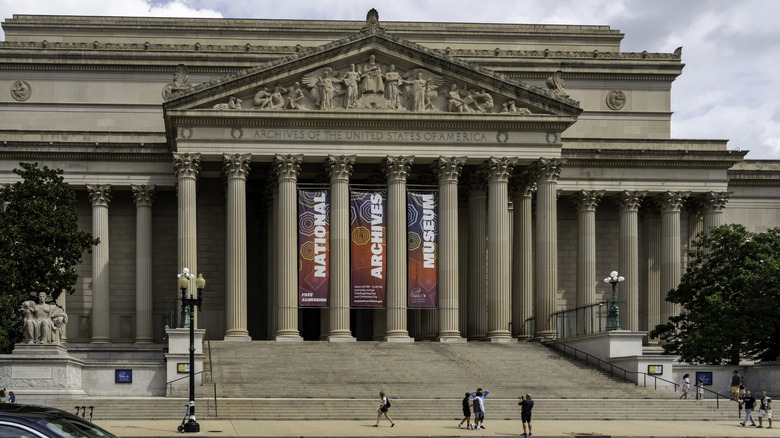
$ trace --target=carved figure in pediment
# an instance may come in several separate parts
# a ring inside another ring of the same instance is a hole
[[[285,99],[282,93],[287,94],[288,90],[280,85],[276,85],[273,92],[270,96],[270,100],[268,108],[273,109],[282,109],[285,104]]]
[[[450,87],[450,90],[447,94],[447,99],[448,103],[447,110],[450,112],[468,112],[468,108],[466,107],[464,99],[461,97],[460,92],[457,88],[457,84],[453,83]]]
[[[300,86],[300,82],[296,82],[286,98],[285,109],[303,109],[302,105],[305,97],[304,93]]]
[[[253,109],[263,109],[268,108],[271,102],[271,93],[269,92],[267,87],[263,87],[258,90],[254,96],[253,101]]]
[[[425,111],[431,109],[433,100],[438,94],[437,90],[439,86],[443,84],[443,78],[425,69],[416,68],[406,72],[403,76],[405,79],[410,78],[415,79],[408,81],[407,92],[411,99],[412,105],[411,110],[417,112]]]
[[[510,100],[502,104],[502,108],[501,113],[518,113],[522,115],[529,115],[533,113],[526,107],[522,107],[518,108],[514,100]]]
[[[168,100],[174,94],[183,90],[189,90],[194,87],[188,83],[188,72],[187,67],[183,64],[179,64],[176,69],[173,75],[173,82],[168,84],[163,88],[163,99]]]
[[[358,98],[359,88],[359,84],[361,76],[355,69],[355,64],[350,65],[351,70],[346,72],[341,80],[344,84],[346,88],[345,97],[345,108],[352,108],[356,106],[356,102]]]
[[[560,95],[564,97],[568,97],[565,90],[565,83],[562,77],[562,71],[558,70],[552,76],[547,79],[546,84],[551,91],[553,95]]]
[[[219,103],[214,105],[212,109],[219,110],[238,110],[242,109],[242,100],[232,95],[227,103]]]
[[[395,71],[395,65],[391,64],[388,71],[384,74],[384,78],[386,86],[385,96],[388,101],[388,108],[393,109],[397,109],[401,107],[400,96],[400,90],[402,85],[410,82],[404,80],[399,73]]]
[[[471,93],[472,99],[472,109],[476,112],[491,112],[494,106],[494,102],[492,96],[484,90],[482,90],[479,92],[474,91]]]
[[[364,94],[384,94],[385,89],[384,85],[382,72],[380,66],[376,64],[376,60],[374,55],[370,55],[368,64],[364,65],[361,72],[361,78],[360,91]]]
[[[338,84],[338,73],[334,73],[331,67],[323,67],[306,74],[302,78],[302,82],[311,89],[311,94],[315,99],[315,105],[322,110],[331,110],[335,107],[334,102],[334,97],[343,94],[341,88]]]

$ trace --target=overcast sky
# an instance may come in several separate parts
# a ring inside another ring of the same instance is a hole
[[[684,139],[729,139],[729,149],[750,150],[747,159],[780,159],[780,0],[421,0],[47,0],[0,0],[0,18],[4,19],[16,14],[43,14],[198,17],[365,20],[367,11],[373,7],[379,11],[380,21],[430,21],[499,23],[607,25],[624,33],[622,51],[671,52],[682,45],[683,74],[673,83],[672,102],[672,137]]]

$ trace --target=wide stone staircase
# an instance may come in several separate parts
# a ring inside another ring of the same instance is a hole
[[[196,411],[199,418],[282,420],[328,419],[372,419],[379,402],[379,391],[384,391],[392,401],[391,415],[395,419],[460,419],[463,394],[479,387],[490,390],[486,403],[487,419],[519,419],[518,397],[530,392],[536,401],[534,416],[547,419],[617,419],[672,420],[737,418],[737,404],[721,399],[717,410],[715,400],[679,400],[674,392],[639,387],[563,356],[538,343],[518,343],[500,344],[473,342],[458,344],[427,342],[404,344],[381,342],[330,343],[326,342],[281,343],[266,341],[241,342],[211,341],[205,345],[204,384],[196,388]],[[173,418],[183,415],[188,395],[185,388],[164,398],[130,397],[119,399],[91,397],[58,401],[57,406],[71,411],[78,405],[95,406],[94,419],[133,419]]]

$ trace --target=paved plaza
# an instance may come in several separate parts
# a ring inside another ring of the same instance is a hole
[[[486,430],[459,430],[457,421],[405,421],[401,418],[394,418],[396,425],[392,429],[387,421],[383,421],[378,428],[373,428],[374,420],[368,417],[365,421],[263,421],[241,420],[200,420],[201,433],[186,435],[201,436],[265,437],[331,437],[342,436],[346,437],[405,436],[421,437],[425,436],[436,437],[484,436],[489,437],[511,436],[516,437],[523,433],[520,420],[508,420],[486,421]],[[780,436],[780,430],[763,428],[739,426],[739,419],[733,421],[613,421],[546,421],[542,419],[533,422],[534,428],[533,436],[544,437],[748,437]],[[122,437],[179,437],[185,435],[176,431],[180,421],[115,421],[96,421],[99,425]]]

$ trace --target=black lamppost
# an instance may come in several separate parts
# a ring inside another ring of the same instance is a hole
[[[625,280],[625,277],[619,276],[617,271],[612,271],[608,277],[604,279],[604,283],[611,283],[612,287],[612,297],[607,316],[607,324],[606,329],[607,331],[620,330],[619,321],[619,309],[617,299],[617,284]]]
[[[194,356],[195,352],[194,335],[193,306],[198,306],[199,312],[201,309],[202,299],[202,295],[205,284],[205,280],[201,273],[195,280],[195,285],[198,291],[197,298],[194,298],[190,289],[190,281],[195,278],[194,274],[190,274],[189,269],[185,267],[182,273],[178,275],[178,282],[181,292],[181,305],[183,314],[188,311],[189,317],[189,332],[190,336],[189,359],[189,420],[183,427],[183,432],[200,432],[200,425],[197,423],[195,415],[195,390],[194,379],[195,373]]]

